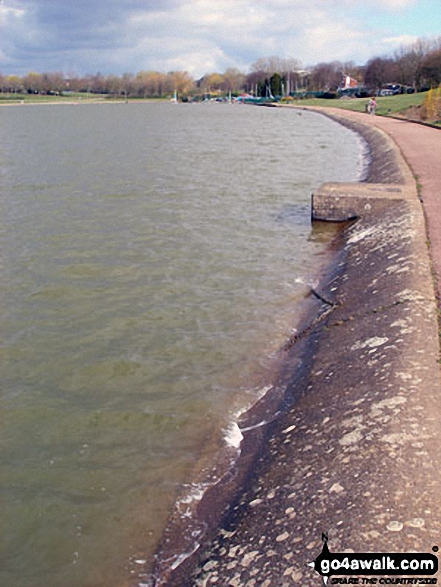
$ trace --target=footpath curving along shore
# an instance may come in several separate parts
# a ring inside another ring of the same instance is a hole
[[[342,221],[357,218],[341,231],[342,244],[332,267],[317,291],[330,312],[308,331],[310,369],[295,383],[297,400],[272,426],[244,495],[225,519],[221,529],[199,555],[199,564],[190,577],[175,577],[175,585],[252,587],[317,586],[324,584],[319,574],[307,565],[321,553],[325,533],[331,553],[431,553],[441,546],[441,468],[438,463],[441,447],[441,385],[436,301],[423,212],[413,176],[399,150],[386,134],[362,123],[361,118],[338,115],[338,120],[360,132],[369,143],[373,162],[367,184],[329,184],[321,187],[313,196],[313,213],[316,218]],[[416,573],[396,576],[389,582],[421,576]],[[364,584],[360,574],[351,575],[356,584]]]
[[[399,152],[407,165],[418,184],[419,196],[422,202],[426,221],[426,228],[430,246],[430,252],[435,278],[438,303],[441,310],[441,232],[439,228],[441,224],[441,129],[415,123],[401,119],[368,115],[334,108],[313,108],[317,111],[336,120],[346,126],[364,129],[360,132],[370,141],[369,137],[373,138],[375,130],[379,130],[392,140],[391,147]],[[381,150],[373,154],[375,161],[374,167],[382,167],[383,154]],[[410,185],[414,184],[411,179],[404,180]],[[384,179],[392,183],[396,183],[395,179],[391,180]],[[388,156],[384,157],[387,166]],[[367,181],[378,181],[374,178]]]

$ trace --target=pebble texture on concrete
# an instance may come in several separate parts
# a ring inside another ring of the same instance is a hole
[[[321,578],[306,565],[320,553],[322,532],[328,534],[331,551],[380,552],[428,552],[440,542],[441,514],[438,495],[441,479],[439,464],[439,419],[441,408],[435,304],[424,241],[416,244],[418,234],[424,235],[421,215],[412,204],[402,201],[391,204],[387,212],[362,219],[347,231],[346,258],[343,271],[328,287],[339,303],[325,325],[315,334],[319,339],[307,393],[280,421],[269,442],[269,453],[262,456],[260,470],[238,509],[238,521],[219,534],[194,579],[194,585],[278,586],[289,585],[320,585]]]
[[[401,187],[388,192],[370,184],[352,186],[331,184],[318,191],[325,200],[339,194],[341,209],[347,208],[347,198],[358,199],[357,221],[345,228],[342,237],[344,244],[336,262],[338,266],[332,277],[321,283],[318,293],[331,309],[308,333],[314,355],[311,370],[296,384],[298,400],[271,426],[254,472],[240,501],[231,509],[217,535],[200,553],[199,564],[190,578],[177,575],[171,585],[252,587],[319,586],[323,579],[307,565],[320,554],[322,533],[328,534],[331,552],[432,552],[433,546],[441,546],[440,459],[441,384],[436,306],[422,210],[411,175],[397,151],[393,149],[395,180],[387,182]],[[321,202],[320,215],[325,215],[326,202]]]

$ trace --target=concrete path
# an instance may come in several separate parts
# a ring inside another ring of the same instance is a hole
[[[381,159],[382,170],[363,184],[325,184],[314,196],[316,210],[332,214],[354,208],[358,221],[342,229],[340,248],[317,289],[326,310],[284,348],[285,366],[268,395],[284,390],[286,406],[274,419],[238,422],[243,434],[241,449],[244,459],[251,445],[260,447],[244,487],[214,534],[201,540],[200,549],[187,557],[184,564],[170,566],[160,557],[154,580],[136,584],[160,587],[316,587],[324,583],[310,564],[321,553],[323,535],[328,536],[332,553],[418,553],[431,556],[441,548],[441,470],[439,463],[441,440],[441,384],[436,304],[426,239],[426,226],[412,175],[389,136],[393,139],[418,179],[429,225],[431,251],[441,287],[441,237],[437,233],[437,223],[441,218],[440,132],[404,122],[327,109],[322,114],[351,119],[354,127],[365,124],[379,128],[383,145],[375,146],[376,139],[368,140],[375,159]],[[369,579],[355,572],[349,584],[419,584],[420,575],[387,576],[387,570],[382,577]],[[426,578],[426,584],[436,584],[441,578],[441,572]],[[328,584],[336,584],[336,576]]]
[[[439,461],[441,401],[435,304],[422,211],[414,190],[412,199],[393,191],[398,199],[384,197],[388,192],[379,192],[380,201],[375,205],[370,183],[356,192],[363,201],[372,200],[364,215],[343,233],[344,246],[337,276],[319,286],[322,297],[333,302],[333,311],[311,331],[309,348],[303,360],[312,362],[303,379],[295,377],[291,387],[296,399],[291,408],[274,423],[262,451],[249,487],[211,544],[201,552],[200,565],[190,582],[165,582],[157,585],[203,587],[319,587],[324,581],[308,565],[321,553],[323,532],[329,539],[329,549],[336,553],[432,553],[441,547],[441,507],[439,496],[441,473]],[[384,569],[383,576],[363,582],[364,577],[354,571],[350,584],[419,584],[418,574],[390,577]],[[441,578],[437,575],[429,578],[429,584]],[[341,189],[335,196],[346,199]]]
[[[438,306],[441,302],[441,130],[406,121],[383,117],[374,117],[364,114],[336,109],[325,109],[324,113],[329,112],[333,114],[371,125],[385,132],[394,140],[412,171],[419,185],[425,213],[432,261],[436,276]]]

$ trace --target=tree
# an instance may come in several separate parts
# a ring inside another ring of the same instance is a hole
[[[22,80],[19,76],[15,75],[10,75],[6,77],[5,82],[7,89],[10,93],[19,93],[23,91],[23,84]]]
[[[156,71],[141,71],[136,75],[135,82],[138,95],[145,97],[162,97],[166,82],[166,75]]]
[[[25,90],[29,93],[36,94],[42,92],[43,88],[43,82],[41,74],[34,72],[30,72],[24,77],[23,81]]]
[[[422,65],[422,75],[425,80],[432,86],[438,86],[441,82],[441,48],[428,54],[424,59]]]
[[[441,85],[435,90],[432,88],[427,92],[424,103],[421,110],[421,118],[424,120],[436,120],[441,118]]]
[[[274,56],[270,57],[264,57],[260,58],[250,66],[251,72],[261,72],[267,74],[271,74],[277,71],[282,69],[281,62],[281,58]]]
[[[46,93],[53,93],[60,94],[66,88],[66,84],[64,74],[61,72],[50,72],[52,73],[43,74],[44,86]]]
[[[66,80],[66,89],[67,91],[76,92],[80,92],[82,88],[83,82],[83,81],[80,77],[75,74],[71,72],[69,73],[68,73],[65,82]]]
[[[246,80],[246,76],[236,68],[230,68],[225,71],[223,77],[225,90],[237,93],[241,91],[243,88]]]
[[[341,80],[342,72],[342,67],[340,63],[333,62],[335,63],[321,63],[314,67],[311,76],[312,88],[316,91],[323,91],[325,92],[337,90]]]
[[[251,72],[263,72],[267,74],[271,74],[275,73],[284,74],[288,72],[296,71],[301,68],[301,64],[297,59],[291,58],[283,58],[276,56],[266,57],[260,58],[250,66]]]
[[[128,96],[134,93],[134,78],[133,74],[128,73],[124,73],[121,79],[121,90],[122,94],[125,96],[126,100]]]
[[[397,70],[397,80],[401,85],[412,86],[416,91],[420,88],[422,80],[422,66],[424,58],[427,53],[428,48],[426,43],[422,41],[417,41],[409,46],[400,48],[395,54],[395,59]]]
[[[104,94],[109,92],[108,79],[103,76],[100,72],[96,72],[98,73],[93,76],[91,76],[89,80],[88,91],[97,94]]]
[[[254,71],[250,73],[246,76],[246,83],[247,91],[257,96],[261,95],[261,87],[265,84],[265,80],[267,75],[263,70],[257,70],[259,71]]]
[[[366,85],[379,90],[387,83],[393,83],[398,78],[398,69],[396,63],[393,59],[377,57],[368,61],[365,71],[365,81]]]
[[[246,77],[246,84],[247,90],[255,94],[264,96],[268,94],[272,76],[276,74],[280,77],[280,86],[278,86],[277,78],[275,78],[275,87],[273,81],[272,93],[275,95],[288,94],[302,87],[304,79],[300,73],[301,65],[297,59],[293,58],[282,58],[275,56],[265,57],[259,59],[251,65],[250,72]]]
[[[283,82],[282,78],[279,73],[275,72],[271,77],[269,81],[270,91],[271,95],[274,97],[280,97],[282,94],[282,86]]]
[[[121,95],[122,91],[122,83],[121,79],[117,76],[113,75],[109,75],[106,79],[106,86],[109,93],[114,95],[115,97]]]
[[[212,73],[210,74],[206,74],[202,79],[200,84],[204,92],[204,93],[219,92],[223,89],[225,80],[223,75],[219,73]]]
[[[166,77],[166,91],[171,95],[175,90],[180,94],[186,95],[193,91],[195,84],[194,80],[187,71],[177,71],[175,72],[169,72]]]

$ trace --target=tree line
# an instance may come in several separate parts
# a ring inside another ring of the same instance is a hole
[[[302,92],[334,93],[340,87],[343,74],[352,78],[367,92],[374,92],[391,83],[415,92],[441,85],[441,37],[430,40],[421,39],[410,45],[401,47],[393,56],[371,58],[363,67],[351,62],[325,62],[303,69],[299,60],[276,57],[261,58],[252,64],[247,74],[231,67],[222,73],[210,73],[196,80],[188,72],[178,71],[163,73],[156,71],[141,71],[135,74],[127,73],[121,76],[101,74],[78,76],[61,72],[38,73],[31,72],[24,76],[0,74],[0,93],[21,93],[55,95],[83,92],[113,96],[152,98],[172,97],[176,92],[180,97],[191,96],[203,97],[229,93],[235,95],[244,92],[257,96],[287,96]]]

